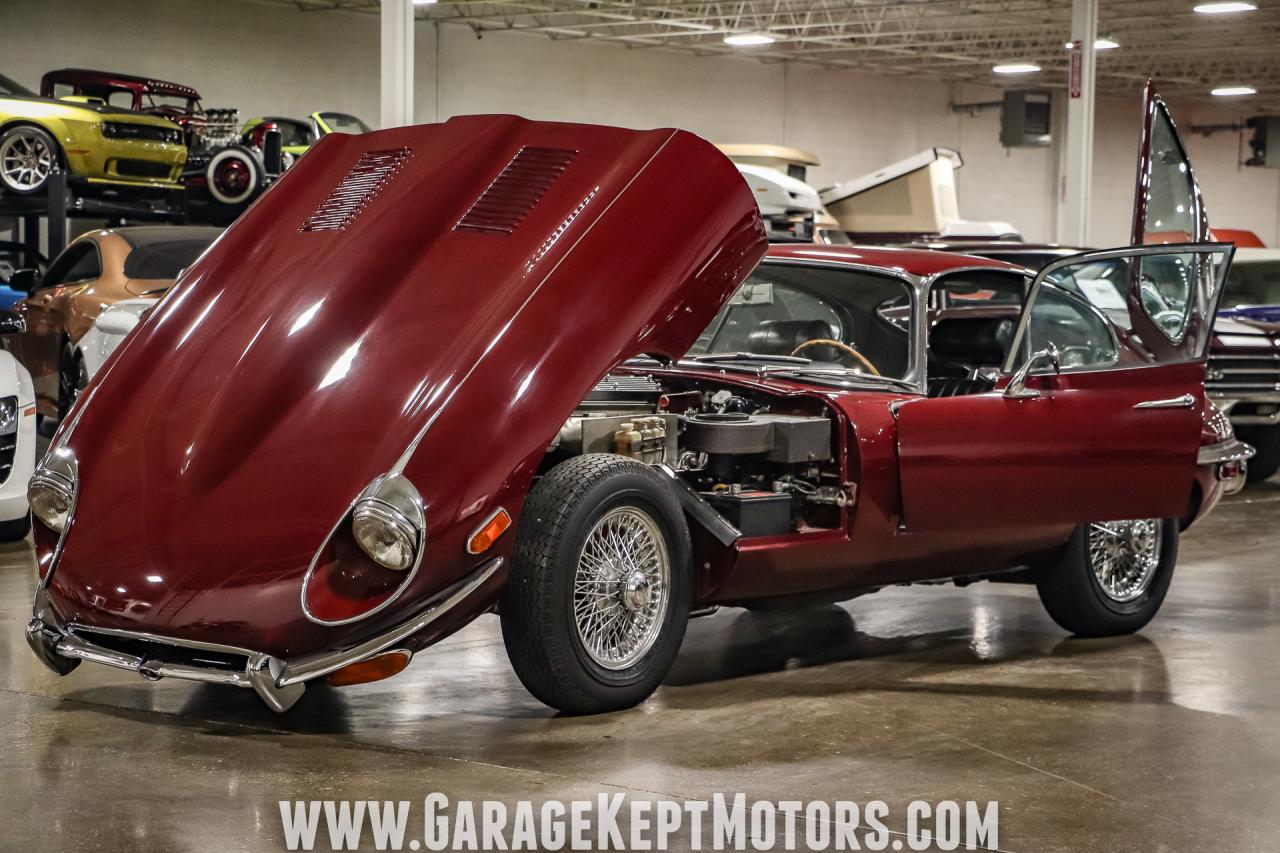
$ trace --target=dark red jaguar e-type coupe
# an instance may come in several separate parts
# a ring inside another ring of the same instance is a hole
[[[39,580],[28,638],[39,659],[60,674],[87,660],[140,673],[253,688],[276,711],[291,707],[311,679],[353,684],[398,673],[415,653],[496,607],[515,672],[540,700],[571,713],[630,707],[653,692],[674,659],[690,614],[717,605],[770,606],[839,600],[894,583],[1000,577],[1035,582],[1051,615],[1069,631],[1094,635],[1136,631],[1157,612],[1172,578],[1180,530],[1205,513],[1240,474],[1245,452],[1204,399],[1205,345],[1230,246],[1184,244],[1123,249],[1055,262],[1033,281],[1011,264],[935,252],[767,246],[752,194],[733,165],[709,144],[680,130],[643,131],[477,116],[359,136],[328,135],[181,277],[89,386],[31,481]],[[1169,226],[1202,235],[1200,196],[1162,103],[1150,101],[1137,235]],[[1133,292],[1110,317],[1053,281],[1100,256],[1129,263]],[[1154,285],[1173,314],[1149,317],[1138,289]]]

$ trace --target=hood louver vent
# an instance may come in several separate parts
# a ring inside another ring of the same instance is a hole
[[[302,226],[301,231],[306,232],[344,230],[350,223],[387,185],[411,154],[408,148],[365,152]]]
[[[561,174],[577,152],[573,150],[525,146],[521,148],[501,172],[472,205],[457,224],[454,230],[510,235]]]

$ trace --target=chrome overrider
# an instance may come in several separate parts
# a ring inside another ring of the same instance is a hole
[[[289,660],[239,647],[177,639],[153,634],[62,623],[50,603],[45,588],[36,589],[32,618],[26,629],[27,641],[38,658],[54,673],[65,676],[83,660],[132,671],[151,680],[167,677],[253,689],[272,710],[281,714],[293,706],[305,690],[305,682],[361,661],[393,647],[432,624],[485,584],[501,567],[503,558],[495,558],[433,599],[412,618],[387,631],[347,648],[317,652]],[[243,670],[200,664],[196,654],[191,662],[176,662],[129,654],[95,643],[83,636],[93,634],[155,644],[163,647],[246,658]]]
[[[1235,494],[1243,488],[1246,481],[1247,461],[1256,454],[1255,449],[1235,438],[1200,447],[1198,458],[1198,465],[1212,465],[1219,480],[1223,482],[1224,494]]]

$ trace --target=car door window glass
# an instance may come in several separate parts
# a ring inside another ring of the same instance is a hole
[[[47,275],[42,283],[43,288],[86,281],[98,278],[101,274],[101,265],[96,246],[90,241],[71,247],[52,264]]]
[[[1154,105],[1149,142],[1149,169],[1144,190],[1144,201],[1141,242],[1145,244],[1194,242],[1201,239],[1199,217],[1199,202],[1189,162],[1162,102]]]
[[[1137,366],[1203,359],[1208,344],[1220,289],[1233,249],[1219,244],[1199,244],[1195,246],[1143,247],[1095,253],[1044,270],[1038,277],[1005,370],[1010,372],[1051,343],[1059,349],[1063,369],[1098,367],[1110,363]],[[1102,282],[1110,282],[1114,289],[1104,292]]]
[[[1027,346],[1030,352],[1037,352],[1050,346],[1057,347],[1062,371],[1103,368],[1115,364],[1118,358],[1118,342],[1109,322],[1099,311],[1086,301],[1051,284],[1046,284],[1040,288],[1027,320]]]

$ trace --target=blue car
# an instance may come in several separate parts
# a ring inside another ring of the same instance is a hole
[[[20,299],[26,296],[25,292],[12,289],[8,285],[8,280],[13,271],[24,268],[38,268],[42,273],[47,266],[47,260],[42,254],[29,251],[24,243],[11,241],[0,241],[0,310],[8,310]]]

